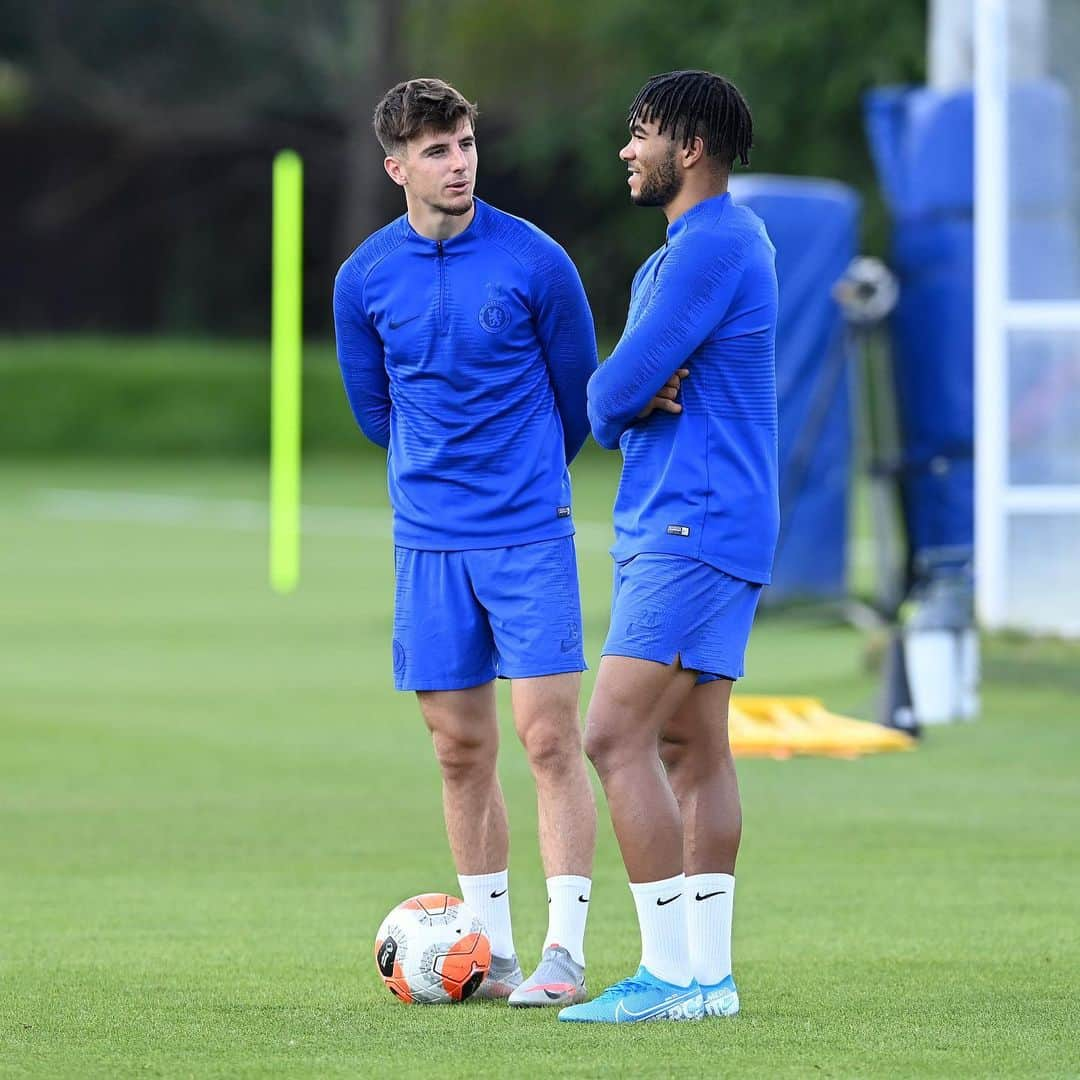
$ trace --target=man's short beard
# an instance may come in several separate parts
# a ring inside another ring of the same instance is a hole
[[[637,196],[632,198],[636,205],[646,207],[664,207],[671,203],[679,194],[683,185],[683,178],[675,164],[675,149],[673,145],[664,160],[647,173],[641,173],[641,184]]]
[[[470,212],[473,208],[473,198],[470,197],[467,205],[461,207],[439,203],[433,204],[437,210],[449,216],[462,216]]]

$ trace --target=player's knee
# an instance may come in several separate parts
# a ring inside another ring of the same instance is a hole
[[[444,779],[450,782],[461,782],[486,776],[494,770],[497,751],[497,742],[493,740],[479,739],[472,736],[456,736],[445,733],[433,733],[433,743],[437,760]]]
[[[585,729],[584,742],[585,753],[601,778],[617,768],[627,753],[627,743],[615,725],[605,724],[590,720]]]
[[[567,725],[538,722],[532,724],[523,734],[522,741],[530,764],[534,771],[554,771],[565,770],[568,764],[581,754],[581,742],[576,725],[569,727]]]

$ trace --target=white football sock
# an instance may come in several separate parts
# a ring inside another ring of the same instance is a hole
[[[560,945],[568,951],[576,963],[584,965],[583,940],[591,889],[591,880],[585,877],[570,875],[548,877],[547,884],[549,907],[549,918],[547,934],[542,948],[546,949],[552,945]]]
[[[693,975],[690,959],[687,932],[687,904],[685,874],[680,874],[671,878],[654,882],[630,884],[638,915],[642,946],[641,964],[653,975],[662,980],[684,987],[691,983]]]
[[[733,907],[735,877],[728,874],[699,874],[686,877],[686,882],[689,948],[695,977],[702,986],[714,985],[732,973],[731,948]]]
[[[512,933],[508,889],[508,871],[481,875],[458,875],[463,901],[477,914],[487,933],[493,955],[502,958],[509,958],[515,955]]]

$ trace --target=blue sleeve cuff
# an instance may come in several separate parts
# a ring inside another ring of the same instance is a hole
[[[594,439],[603,448],[613,450],[618,448],[622,433],[625,429],[625,425],[619,421],[602,418],[590,403],[589,410],[589,420]]]

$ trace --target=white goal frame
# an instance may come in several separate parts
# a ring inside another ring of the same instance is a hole
[[[1080,516],[1080,484],[1016,484],[1009,481],[1009,334],[1015,331],[1075,332],[1080,344],[1080,301],[1020,301],[1011,298],[1008,278],[1009,178],[1009,18],[1011,5],[1028,0],[972,0],[974,17],[975,91],[975,506],[976,606],[980,624],[987,629],[1009,628],[1080,636],[1080,613],[1066,595],[1059,610],[1040,617],[1038,626],[1029,624],[1010,605],[1010,578],[1014,570],[1009,551],[1009,526],[1015,517],[1028,514]],[[1080,534],[1073,557],[1080,560]]]

